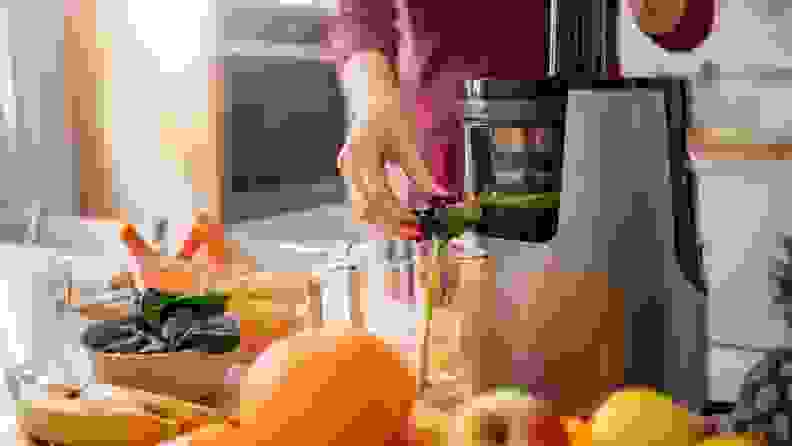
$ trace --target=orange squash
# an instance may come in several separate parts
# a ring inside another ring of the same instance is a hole
[[[398,353],[394,351],[382,340],[355,329],[326,328],[303,333],[275,342],[265,355],[250,370],[241,390],[243,397],[240,410],[239,428],[227,424],[221,428],[205,429],[194,434],[193,446],[213,444],[254,445],[310,445],[343,446],[363,444],[382,444],[396,432],[402,429],[410,414],[416,398],[415,377]]]

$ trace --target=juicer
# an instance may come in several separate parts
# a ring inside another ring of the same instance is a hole
[[[498,287],[509,288],[513,273],[536,270],[549,250],[552,254],[555,270],[577,272],[607,272],[612,286],[625,291],[625,385],[649,385],[686,403],[695,411],[708,401],[707,284],[703,274],[701,245],[697,225],[697,183],[687,151],[690,96],[688,79],[669,77],[613,80],[613,67],[618,66],[617,41],[618,2],[599,0],[590,3],[548,0],[547,77],[541,80],[470,79],[465,83],[465,189],[480,196],[481,213],[468,223],[464,238],[479,248],[499,257]],[[505,147],[495,142],[494,128],[540,129],[543,137],[534,143]],[[543,181],[536,180],[540,169]]]

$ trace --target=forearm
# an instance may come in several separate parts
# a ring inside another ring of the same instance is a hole
[[[374,50],[356,53],[348,59],[344,65],[341,75],[341,83],[346,97],[349,114],[350,135],[355,129],[368,128],[370,124],[379,120],[382,116],[392,112],[395,108],[399,107],[399,88],[395,69],[388,61],[387,57],[380,51]]]

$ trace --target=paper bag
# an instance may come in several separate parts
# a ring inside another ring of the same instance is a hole
[[[454,267],[458,268],[450,306],[460,317],[458,346],[465,377],[471,383],[473,395],[493,391],[497,386],[519,385],[538,398],[552,401],[559,413],[567,415],[590,414],[612,390],[623,382],[624,368],[624,312],[623,291],[609,287],[607,273],[575,272],[527,272],[517,276],[509,290],[496,290],[496,259],[489,257],[454,257]]]

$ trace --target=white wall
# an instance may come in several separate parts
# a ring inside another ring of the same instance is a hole
[[[696,161],[700,184],[700,227],[705,248],[704,261],[711,286],[708,309],[709,334],[714,340],[727,344],[735,344],[753,349],[770,348],[787,345],[792,341],[792,332],[783,321],[778,307],[772,304],[772,296],[777,292],[775,283],[768,278],[774,259],[783,259],[785,254],[778,238],[779,233],[792,234],[792,215],[789,211],[788,192],[792,183],[789,178],[791,161],[721,161]],[[711,399],[736,400],[738,389],[748,368],[763,356],[759,353],[715,346],[711,350]]]
[[[18,94],[22,96],[17,123],[19,127],[16,153],[10,153],[5,146],[5,142],[0,142],[0,174],[3,178],[1,183],[0,200],[7,200],[12,207],[26,206],[32,199],[39,199],[55,213],[66,214],[75,211],[76,199],[73,168],[74,159],[71,147],[67,146],[64,140],[63,111],[63,77],[60,59],[63,30],[63,2],[54,0],[27,2],[20,0],[0,1],[0,7],[6,7],[10,18],[8,27],[9,51],[16,56],[18,81],[16,86]]]
[[[216,40],[214,0],[161,2],[141,0],[133,2],[97,2],[97,28],[100,33],[106,33],[112,46],[111,121],[114,162],[114,188],[117,204],[129,208],[133,221],[146,223],[158,216],[167,216],[176,221],[189,220],[193,206],[206,206],[205,197],[193,194],[189,181],[180,176],[175,162],[160,158],[159,129],[161,112],[175,113],[179,125],[191,126],[194,112],[208,112],[207,80]],[[19,121],[20,128],[16,153],[8,153],[4,139],[0,139],[0,187],[0,203],[8,202],[12,214],[18,214],[33,199],[40,199],[53,215],[76,215],[78,202],[76,167],[77,157],[76,147],[65,144],[63,114],[63,73],[61,60],[63,31],[63,2],[54,0],[25,1],[21,0],[0,0],[0,7],[7,7],[10,15],[9,51],[17,57],[19,83],[17,87],[22,99]]]
[[[190,176],[181,175],[178,161],[163,155],[160,142],[160,126],[164,114],[174,115],[178,127],[192,127],[195,115],[206,120],[208,109],[208,94],[209,64],[213,60],[216,39],[214,0],[173,0],[166,2],[153,0],[98,2],[97,13],[97,31],[110,36],[112,48],[111,121],[114,167],[113,178],[119,206],[129,210],[132,221],[145,222],[144,228],[150,228],[153,219],[161,216],[168,217],[172,224],[189,224],[193,208],[208,206],[205,196],[193,193]]]
[[[654,72],[658,66],[662,66],[667,72],[680,73],[689,73],[697,71],[699,64],[708,58],[723,66],[726,71],[737,72],[750,65],[792,66],[792,41],[784,15],[769,7],[770,0],[758,2],[747,0],[718,0],[721,6],[719,25],[706,42],[690,54],[671,55],[653,45],[649,39],[639,33],[634,27],[634,20],[625,14],[622,17],[620,46],[625,73],[642,74]]]
[[[622,16],[620,29],[622,62],[626,76],[642,76],[658,72],[691,75],[697,72],[702,62],[712,60],[725,74],[739,78],[720,81],[711,86],[694,84],[694,125],[700,127],[727,128],[750,128],[756,143],[787,143],[792,140],[792,132],[786,124],[790,114],[786,109],[790,99],[792,78],[780,81],[758,80],[756,70],[769,70],[792,67],[792,36],[785,25],[790,15],[784,16],[784,8],[773,8],[770,1],[752,2],[748,0],[718,0],[721,6],[718,26],[700,47],[687,54],[670,54],[657,47],[635,27],[634,19],[626,14]]]
[[[788,209],[789,173],[792,163],[788,161],[719,161],[706,163],[699,162],[701,205],[701,231],[707,247],[705,255],[711,286],[710,333],[723,342],[759,346],[775,346],[792,341],[792,331],[786,329],[777,307],[771,305],[771,296],[776,293],[776,284],[768,278],[775,259],[783,259],[785,255],[778,237],[779,233],[792,234],[792,214]]]

